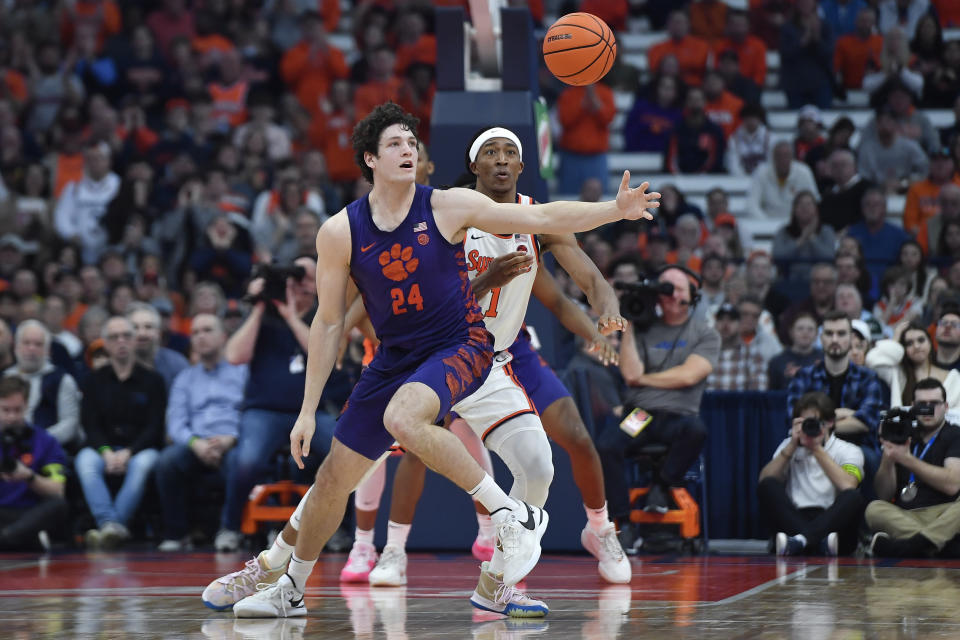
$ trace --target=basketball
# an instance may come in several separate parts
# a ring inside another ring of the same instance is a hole
[[[616,57],[616,42],[612,31],[604,21],[589,13],[577,12],[564,15],[551,26],[544,37],[543,52],[546,66],[556,78],[569,85],[582,86],[596,83],[608,73]]]

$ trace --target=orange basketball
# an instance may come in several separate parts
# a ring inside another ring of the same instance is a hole
[[[589,13],[578,12],[564,15],[549,28],[543,42],[543,53],[546,65],[553,75],[566,84],[580,86],[596,83],[609,71],[616,57],[616,45],[615,38],[610,28],[599,18]]]

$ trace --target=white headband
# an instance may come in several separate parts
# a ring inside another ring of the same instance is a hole
[[[471,162],[475,161],[480,150],[485,143],[494,138],[505,138],[515,144],[517,148],[522,162],[522,146],[518,137],[511,131],[505,128],[499,127],[495,127],[487,130],[478,136],[471,146],[469,152],[469,157]]]

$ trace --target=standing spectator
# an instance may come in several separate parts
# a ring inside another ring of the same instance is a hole
[[[938,215],[928,219],[921,227],[917,236],[917,240],[928,256],[933,254],[940,245],[940,237],[948,223],[955,222],[960,222],[960,187],[952,182],[943,185],[938,196],[939,211]]]
[[[790,215],[799,195],[806,192],[813,197],[815,206],[820,196],[811,170],[807,165],[794,159],[792,146],[790,142],[782,140],[774,145],[770,160],[757,168],[752,175],[748,208],[751,214],[757,217],[785,218]]]
[[[730,391],[767,390],[767,375],[765,362],[760,352],[742,340],[740,326],[740,315],[736,306],[728,303],[720,306],[715,315],[715,327],[722,341],[716,365],[706,380],[706,390]]]
[[[147,23],[155,38],[162,53],[168,57],[171,53],[171,45],[176,38],[181,37],[192,40],[195,34],[193,13],[186,5],[186,0],[163,0],[162,7],[155,10],[147,17]]]
[[[946,183],[952,183],[960,186],[960,176],[956,173],[953,159],[949,147],[938,147],[931,155],[928,175],[925,179],[914,181],[908,189],[903,218],[903,225],[904,229],[914,234],[918,233],[927,220],[934,217],[940,212],[939,201],[940,190]]]
[[[677,78],[671,76],[661,75],[656,77],[642,95],[638,95],[624,123],[624,150],[631,151],[665,152],[673,129],[682,117],[679,100],[680,96]]]
[[[788,386],[787,415],[796,415],[794,408],[803,395],[812,391],[822,391],[828,395],[836,408],[836,432],[839,437],[860,446],[864,454],[867,472],[866,477],[871,478],[879,462],[879,447],[876,433],[880,411],[885,405],[880,383],[875,373],[850,361],[851,337],[851,322],[842,312],[834,311],[826,314],[822,323],[820,338],[824,353],[823,362],[800,369]]]
[[[805,105],[797,114],[797,135],[794,141],[794,154],[797,160],[805,162],[813,171],[816,167],[817,162],[824,157],[826,140],[823,135],[823,117],[820,109],[813,105]]]
[[[873,70],[868,67],[863,79],[862,88],[873,96],[877,95],[888,82],[900,82],[907,86],[914,95],[919,98],[923,94],[924,80],[922,75],[910,68],[911,55],[909,49],[909,39],[900,28],[894,28],[884,34],[883,47],[881,51],[879,68]]]
[[[947,400],[960,403],[960,372],[941,368],[933,363],[933,347],[925,328],[916,321],[905,321],[897,325],[892,339],[880,339],[867,354],[866,362],[890,388],[890,407],[911,406],[915,403],[914,393],[917,381],[926,378],[934,378],[945,386]]]
[[[374,49],[370,58],[367,79],[355,89],[354,99],[355,115],[359,120],[367,115],[378,105],[387,101],[397,102],[403,81],[395,75],[396,58],[393,48],[386,44],[381,44]]]
[[[76,451],[82,439],[82,431],[80,425],[80,394],[76,381],[67,371],[50,362],[51,335],[45,326],[37,320],[25,320],[17,326],[14,349],[18,364],[5,370],[3,375],[19,377],[29,384],[27,400],[27,421],[35,427],[45,430],[53,436],[63,448]]]
[[[167,392],[178,373],[189,366],[189,362],[183,355],[169,348],[160,346],[162,321],[159,312],[149,304],[141,302],[136,302],[127,307],[126,314],[135,331],[134,354],[138,365],[146,369],[154,371],[162,377]]]
[[[883,186],[887,192],[904,192],[910,183],[920,178],[928,172],[929,161],[922,148],[914,141],[900,135],[895,114],[888,105],[877,110],[876,119],[876,136],[867,137],[862,140],[858,149],[859,165],[859,172],[865,178]]]
[[[725,148],[723,131],[705,115],[705,96],[701,89],[695,87],[688,90],[686,98],[683,118],[676,126],[670,138],[664,161],[664,170],[670,173],[722,173]]]
[[[87,435],[87,446],[77,454],[76,471],[84,496],[98,527],[87,532],[85,538],[88,547],[114,547],[131,537],[127,526],[139,505],[148,479],[156,461],[163,436],[163,418],[166,400],[166,393],[163,380],[158,374],[138,365],[133,352],[134,327],[127,318],[116,316],[107,321],[102,334],[110,364],[92,372],[84,384],[82,406],[82,423]],[[123,476],[122,485],[116,496],[112,498],[106,476]]]
[[[772,321],[769,313],[764,311],[760,298],[751,291],[737,301],[736,308],[740,317],[740,335],[743,342],[759,354],[763,359],[765,372],[767,363],[771,358],[782,351],[782,346],[775,334]],[[766,317],[766,322],[761,321],[762,317]]]
[[[834,43],[832,29],[818,16],[816,0],[797,0],[793,19],[783,24],[780,33],[780,53],[781,59],[780,84],[786,95],[790,109],[798,109],[806,104],[812,104],[824,109],[831,108],[833,93],[833,75],[832,64]]]
[[[766,124],[766,112],[760,105],[752,104],[746,104],[740,111],[740,119],[742,123],[728,140],[728,146],[726,162],[728,170],[733,175],[744,176],[752,174],[758,166],[770,157],[771,147],[771,136]]]
[[[816,346],[817,336],[817,324],[813,315],[802,311],[795,316],[789,330],[790,340],[790,346],[772,358],[768,366],[768,381],[770,390],[781,390],[786,389],[789,383],[801,368],[813,365],[822,360],[824,352]]]
[[[676,58],[680,68],[680,73],[684,82],[690,86],[699,86],[702,81],[710,51],[708,43],[700,38],[689,34],[690,24],[687,14],[680,8],[671,12],[667,24],[668,40],[654,45],[648,51],[648,69],[653,73],[659,73],[661,63],[665,57],[672,56]]]
[[[740,72],[739,56],[735,50],[727,49],[719,54],[716,68],[724,79],[727,89],[742,100],[748,105],[761,105],[761,86]]]
[[[880,188],[871,188],[865,191],[861,204],[864,220],[848,227],[847,236],[858,240],[863,250],[863,256],[873,279],[872,297],[877,300],[877,287],[889,265],[895,261],[901,246],[910,237],[903,229],[886,221],[887,213],[886,199]]]
[[[881,32],[885,34],[894,28],[902,29],[908,40],[913,38],[918,24],[924,15],[930,11],[930,0],[881,0],[878,4],[878,25]]]
[[[343,53],[337,48],[329,44],[321,17],[314,11],[308,11],[301,14],[302,40],[285,53],[280,64],[280,72],[285,84],[290,87],[303,107],[314,117],[320,116],[323,97],[327,95],[330,85],[335,79],[348,77],[349,71]]]
[[[247,121],[246,103],[250,86],[248,80],[244,79],[241,54],[234,48],[223,53],[220,57],[216,79],[208,84],[206,88],[212,100],[212,111],[210,116],[220,130],[225,131],[238,127]]]
[[[808,191],[801,191],[794,197],[789,223],[780,228],[774,237],[773,250],[773,260],[781,266],[781,271],[787,278],[801,281],[807,279],[811,271],[810,267],[813,263],[827,261],[835,254],[836,238],[832,227],[821,222],[815,195]]]
[[[199,477],[215,472],[225,476],[230,464],[231,452],[237,440],[243,391],[247,378],[247,367],[228,364],[223,355],[226,336],[221,321],[215,315],[201,314],[193,318],[191,324],[191,349],[199,361],[177,375],[171,388],[166,417],[167,434],[171,442],[160,454],[156,467],[156,478],[163,516],[163,541],[159,547],[160,551],[179,551],[190,543],[185,539],[188,530],[187,507],[189,501],[188,486]]]
[[[82,179],[67,184],[59,198],[54,214],[54,224],[57,232],[63,240],[77,242],[81,245],[83,261],[88,264],[96,262],[107,243],[107,232],[100,222],[110,202],[117,194],[121,182],[119,176],[111,171],[111,152],[109,146],[103,142],[87,144],[84,155],[84,174]]]
[[[351,134],[356,121],[351,85],[347,79],[336,79],[332,84],[328,100],[329,105],[324,114],[324,118],[313,119],[310,130],[310,141],[312,146],[323,151],[330,179],[341,192],[348,185],[352,185],[360,176],[360,171],[354,160],[351,139]]]
[[[740,114],[744,102],[739,98],[726,90],[723,77],[717,70],[711,70],[706,73],[703,88],[706,101],[705,108],[708,117],[723,130],[725,138],[729,137],[740,124]]]
[[[738,10],[730,10],[726,16],[726,37],[718,41],[713,48],[713,53],[718,59],[725,51],[734,51],[738,55],[740,72],[760,87],[765,86],[767,69],[766,62],[767,48],[761,39],[750,34],[749,18],[746,12]]]
[[[9,456],[17,461],[12,470],[0,474],[0,550],[34,550],[38,548],[49,549],[49,537],[41,532],[63,530],[67,523],[68,505],[64,498],[66,479],[63,471],[66,459],[56,439],[44,430],[31,425],[26,416],[29,385],[17,377],[0,378],[0,431],[5,437],[9,435],[15,443],[10,451],[3,445],[5,459]]]
[[[723,36],[725,23],[731,10],[726,3],[720,0],[698,0],[689,5],[690,29],[693,35],[702,39],[711,44]]]
[[[794,408],[790,434],[778,447],[771,461],[761,470],[758,491],[761,511],[776,534],[775,543],[777,556],[798,555],[814,550],[825,556],[838,556],[841,543],[847,553],[856,546],[856,529],[862,507],[862,498],[857,488],[864,476],[864,457],[857,447],[836,437],[834,433],[836,412],[833,401],[823,392],[812,392],[801,397]],[[818,435],[808,435],[804,424],[812,419],[820,426]]]
[[[613,91],[602,82],[581,87],[569,87],[562,92],[557,103],[557,112],[563,131],[558,142],[560,152],[559,187],[562,193],[578,193],[584,181],[592,177],[605,181],[608,177],[607,153],[609,149],[609,128],[616,114]]]
[[[882,439],[883,455],[875,480],[877,499],[868,504],[865,514],[867,525],[874,533],[869,549],[872,556],[927,557],[935,555],[960,532],[960,504],[956,501],[960,490],[960,427],[945,420],[949,408],[946,391],[938,380],[926,378],[918,382],[915,392],[915,402],[933,413],[917,416],[916,441],[897,443]]]
[[[876,15],[873,9],[865,6],[861,0],[852,0],[849,4],[862,6],[856,14],[856,23],[854,32],[841,35],[837,38],[833,61],[834,71],[838,74],[841,84],[848,89],[860,89],[863,85],[863,81],[868,68],[882,68],[881,60],[884,44],[883,36],[875,32]]]
[[[219,284],[230,298],[239,298],[243,292],[242,283],[250,272],[252,253],[251,241],[248,233],[235,222],[231,215],[220,213],[211,219],[204,236],[190,257],[190,266],[198,280],[209,280]],[[313,213],[304,209],[308,215],[315,217]]]
[[[857,29],[857,22],[864,9],[869,9],[874,22],[873,10],[865,0],[820,0],[820,10],[824,19],[831,27],[838,40],[842,37],[854,33]]]
[[[29,92],[32,104],[26,124],[26,129],[35,133],[45,132],[53,126],[59,114],[68,106],[77,106],[83,102],[85,95],[84,87],[80,80],[64,62],[60,47],[57,42],[45,42],[39,44],[37,48],[36,61],[31,54],[26,61],[29,74]]]
[[[862,200],[865,192],[874,185],[858,173],[855,155],[848,149],[839,148],[833,151],[829,157],[829,172],[834,184],[824,192],[821,207],[821,217],[824,222],[834,227],[836,231],[840,232],[863,220]]]

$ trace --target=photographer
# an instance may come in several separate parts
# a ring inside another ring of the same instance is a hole
[[[620,352],[620,368],[628,388],[625,394],[624,421],[619,425],[609,425],[598,437],[598,447],[603,469],[610,515],[621,522],[621,541],[626,549],[632,548],[637,534],[629,519],[630,508],[625,466],[625,459],[646,444],[661,443],[669,446],[659,477],[655,477],[647,496],[645,510],[665,513],[669,508],[668,487],[681,484],[685,473],[699,456],[706,436],[705,426],[697,414],[707,377],[716,364],[720,348],[720,337],[703,319],[691,315],[698,294],[697,278],[690,271],[670,265],[659,272],[659,294],[650,300],[652,306],[659,306],[662,312],[646,330],[636,327],[637,313],[627,313],[632,319],[630,330],[623,331]],[[622,301],[624,310],[636,311],[626,295]]]
[[[852,551],[856,542],[856,528],[862,506],[862,498],[857,488],[863,477],[864,456],[857,446],[839,439],[834,435],[835,411],[833,402],[822,391],[804,394],[795,404],[790,436],[781,443],[770,462],[762,469],[759,478],[758,494],[761,513],[767,514],[767,524],[776,534],[776,555],[798,555],[811,550],[819,550],[821,555],[836,556],[839,548]]]
[[[68,507],[64,498],[65,478],[62,472],[66,457],[55,438],[43,429],[35,428],[26,422],[27,400],[30,388],[28,383],[13,375],[0,379],[0,550],[36,548],[37,543],[44,547],[48,546],[45,535],[38,538],[39,532],[61,528],[67,519]]]
[[[288,445],[290,431],[299,413],[303,395],[310,324],[316,309],[316,261],[302,256],[294,262],[293,268],[268,267],[249,283],[247,291],[254,304],[247,318],[226,343],[225,356],[230,365],[249,365],[249,376],[244,390],[237,445],[227,470],[226,493],[220,528],[215,540],[217,551],[236,551],[241,539],[239,532],[243,508],[252,487],[264,479],[273,463],[274,454]],[[335,417],[321,410],[317,414],[317,428],[309,449],[324,454],[329,451],[335,426]],[[303,270],[298,279],[293,276],[297,266]],[[323,455],[309,457],[316,465]]]
[[[916,428],[911,428],[911,416],[901,414],[896,422],[889,415],[880,426],[880,438],[883,454],[874,482],[878,499],[868,505],[865,516],[868,527],[875,532],[869,549],[874,556],[919,557],[937,555],[960,531],[960,504],[956,501],[960,492],[960,427],[945,421],[945,415],[949,408],[944,387],[936,378],[924,378],[915,386],[913,413],[916,418]]]

